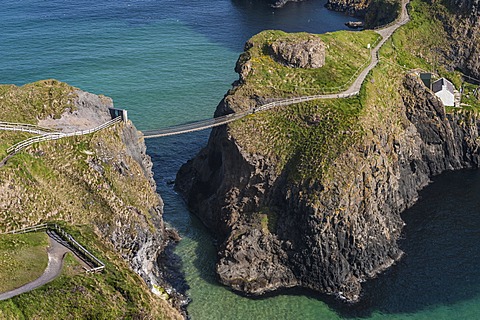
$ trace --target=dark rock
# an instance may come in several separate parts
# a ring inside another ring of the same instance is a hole
[[[419,190],[429,183],[429,178],[446,170],[478,167],[479,153],[478,126],[476,120],[458,115],[447,115],[440,101],[413,76],[405,77],[402,92],[403,100],[398,116],[403,119],[403,131],[392,136],[387,127],[378,126],[372,134],[374,139],[345,153],[336,160],[330,173],[331,177],[316,181],[293,182],[286,178],[286,173],[277,171],[275,165],[260,154],[246,154],[225,127],[213,129],[207,146],[197,156],[182,167],[178,174],[176,187],[185,197],[190,207],[218,237],[222,243],[216,268],[220,281],[236,290],[256,295],[281,288],[300,286],[335,295],[352,302],[359,299],[362,282],[385,270],[401,257],[402,253],[397,244],[403,225],[400,213],[417,201]],[[267,206],[276,220],[276,227],[268,231],[256,219],[258,212]],[[318,200],[312,201],[312,194]]]
[[[364,16],[366,11],[372,0],[328,0],[325,6],[327,9],[340,12],[344,12],[350,15],[355,16]]]
[[[349,21],[345,23],[346,26],[353,29],[363,28],[364,27],[364,23],[361,21]]]

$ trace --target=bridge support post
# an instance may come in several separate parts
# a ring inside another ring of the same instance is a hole
[[[122,110],[122,119],[125,124],[128,122],[128,114],[127,110]]]

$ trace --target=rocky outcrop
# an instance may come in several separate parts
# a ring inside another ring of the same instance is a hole
[[[287,4],[289,2],[300,2],[305,0],[269,0],[271,7],[276,8],[281,8]]]
[[[182,167],[177,176],[177,189],[185,196],[190,207],[219,238],[221,243],[217,271],[220,281],[236,290],[255,295],[282,288],[300,286],[327,293],[336,294],[350,301],[355,301],[360,297],[361,283],[386,269],[403,255],[397,244],[403,225],[400,213],[416,201],[420,189],[428,184],[430,177],[446,170],[477,167],[479,163],[478,125],[475,118],[463,115],[447,115],[440,101],[414,75],[408,75],[403,82],[402,94],[403,100],[396,115],[403,126],[395,132],[390,125],[378,123],[373,124],[371,135],[339,155],[324,178],[297,181],[290,179],[287,170],[279,171],[276,162],[261,154],[248,154],[227,128],[221,127],[213,130],[206,148],[195,158]],[[226,110],[223,101],[216,110]],[[236,108],[230,103],[228,108]]]
[[[362,16],[366,14],[365,13],[372,0],[328,0],[325,6],[330,10],[341,12],[344,12],[350,15]]]
[[[397,72],[392,72],[390,81],[383,79],[383,84],[398,95],[385,96],[376,84],[375,76],[366,84],[367,102],[362,102],[362,115],[358,125],[362,133],[361,138],[338,152],[328,165],[328,170],[321,175],[299,178],[292,174],[302,153],[312,150],[302,150],[283,163],[281,158],[257,151],[245,137],[254,140],[258,129],[273,118],[259,116],[259,126],[245,121],[246,129],[233,126],[213,129],[207,146],[197,156],[182,167],[177,176],[176,187],[185,197],[189,206],[218,237],[220,244],[216,270],[222,283],[244,293],[257,295],[283,288],[300,286],[342,297],[349,301],[357,301],[360,296],[362,282],[378,274],[400,259],[403,253],[397,243],[404,225],[400,213],[416,202],[419,190],[428,184],[431,177],[444,171],[478,167],[480,142],[478,118],[467,112],[447,113],[440,100],[412,74],[406,74],[401,80]],[[234,87],[217,107],[215,116],[248,109],[263,99],[257,96],[242,96]],[[304,126],[316,126],[320,121],[321,112],[333,113],[318,102],[316,114],[312,116],[301,107],[284,115],[293,116],[299,112],[305,121]],[[236,70],[241,73],[240,80],[234,84],[239,87],[248,82],[248,73],[254,71],[246,51],[238,61]],[[353,131],[346,130],[333,134],[351,136]],[[329,161],[325,154],[316,154],[317,159]],[[382,109],[388,99],[394,99],[392,105]],[[330,113],[325,121],[335,121]],[[293,139],[294,134],[287,132],[286,136]]]
[[[134,218],[130,215],[143,215],[140,209],[132,206],[125,208],[116,208],[113,210],[122,211],[126,209],[126,214],[117,214],[113,216],[113,221],[98,220],[97,225],[103,236],[108,239],[130,264],[133,270],[140,275],[151,286],[159,283],[155,277],[156,259],[162,251],[168,240],[166,236],[162,218],[163,204],[162,199],[155,193],[156,185],[153,177],[152,164],[150,158],[146,153],[146,147],[141,133],[137,131],[132,122],[122,124],[118,134],[122,144],[113,150],[112,145],[99,141],[96,147],[96,156],[92,156],[89,160],[89,165],[100,174],[105,174],[104,165],[111,165],[120,176],[125,177],[136,175],[139,168],[151,189],[156,198],[148,210],[148,220]],[[76,89],[73,94],[74,98],[72,108],[63,113],[57,120],[51,117],[39,121],[39,125],[52,128],[66,132],[73,132],[93,128],[111,120],[109,109],[113,107],[113,102],[110,98],[93,94]],[[117,201],[121,201],[121,195],[116,195]],[[115,207],[112,202],[111,206]]]
[[[142,135],[130,121],[120,123],[91,135],[52,141],[33,146],[23,151],[30,158],[29,163],[21,166],[29,174],[25,180],[7,164],[0,171],[0,211],[2,227],[7,230],[29,226],[47,221],[57,220],[72,225],[89,225],[109,249],[113,248],[152,289],[156,286],[167,290],[177,303],[182,299],[162,277],[163,271],[157,261],[175,232],[167,232],[163,223],[163,201],[157,193],[150,158],[147,154]],[[109,108],[114,105],[110,98],[87,93],[58,82],[49,80],[18,88],[14,86],[5,89],[9,98],[15,98],[12,108],[17,108],[18,101],[31,105],[48,105],[43,95],[39,101],[30,101],[45,90],[47,98],[62,87],[66,89],[51,101],[65,103],[56,110],[65,110],[56,114],[48,114],[37,122],[42,126],[67,132],[71,132],[93,128],[111,119]],[[3,135],[10,139],[18,139],[13,135]],[[6,98],[4,109],[11,106]],[[9,161],[16,161],[14,156]]]
[[[444,55],[444,58],[441,62],[447,64],[452,69],[458,68],[465,73],[480,80],[480,1],[476,0],[470,1],[448,1],[450,12],[440,11],[437,14],[439,19],[444,22],[445,32],[448,37],[448,46],[436,49]]]
[[[305,40],[292,42],[281,40],[276,41],[270,45],[273,57],[279,62],[291,67],[312,69],[322,67],[325,63],[325,44],[317,37],[311,36],[310,38]]]

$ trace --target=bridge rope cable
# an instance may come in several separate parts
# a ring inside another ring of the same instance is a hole
[[[394,21],[382,27],[375,28],[375,30],[381,37],[375,41],[368,60],[364,62],[344,84],[335,88],[328,88],[320,89],[324,94],[297,97],[278,100],[270,102],[243,112],[230,114],[210,119],[169,127],[163,129],[143,131],[144,138],[152,138],[168,136],[203,130],[232,122],[259,111],[264,111],[279,106],[285,106],[297,103],[320,99],[343,98],[351,97],[359,94],[360,88],[368,73],[378,64],[379,58],[378,52],[383,45],[399,27],[407,23],[410,19],[406,7],[410,0],[403,0],[400,13]],[[346,88],[344,91],[335,93],[325,94],[329,90],[335,89],[340,90]]]

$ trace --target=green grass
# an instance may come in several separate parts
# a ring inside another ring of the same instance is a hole
[[[130,256],[135,248],[125,245],[115,249],[111,243],[111,235],[120,229],[134,239],[139,228],[153,231],[154,224],[151,216],[157,213],[152,209],[161,206],[159,199],[139,164],[129,156],[122,139],[123,123],[90,135],[45,142],[34,145],[13,156],[0,170],[0,232],[6,231],[53,220],[59,221],[84,246],[108,265],[104,274],[88,275],[78,269],[78,265],[67,268],[63,276],[48,284],[31,292],[0,303],[0,318],[15,319],[101,319],[141,318],[153,319],[174,318],[179,315],[164,301],[154,296],[140,277],[133,272],[121,256]],[[57,117],[71,106],[73,87],[54,81],[43,81],[21,87],[0,85],[0,119],[4,121],[34,123],[39,119],[48,116]],[[4,154],[8,146],[27,137],[26,133],[0,132],[0,155]],[[119,170],[119,164],[129,169]],[[75,265],[73,260],[66,265]]]
[[[475,111],[477,114],[480,110],[480,86],[464,82],[463,85],[463,91],[461,103],[467,105],[462,107],[471,111]]]
[[[15,235],[0,235],[0,267],[0,292],[6,292],[12,290],[32,281],[42,275],[48,263],[47,248],[49,243],[47,234],[43,232],[33,233]]]
[[[276,166],[277,174],[284,173],[293,181],[317,180],[327,176],[331,167],[346,150],[355,146],[362,148],[362,141],[370,142],[378,138],[372,132],[385,129],[392,136],[404,131],[405,121],[401,116],[403,101],[403,81],[405,74],[413,70],[432,71],[452,81],[458,87],[463,84],[459,73],[444,69],[445,50],[449,50],[448,35],[441,21],[437,18],[439,14],[448,14],[447,9],[439,2],[431,4],[418,0],[413,0],[410,4],[411,21],[397,30],[393,36],[380,50],[380,63],[370,74],[364,83],[359,97],[347,99],[321,100],[278,108],[265,112],[257,113],[242,120],[229,125],[234,137],[247,153],[264,155]],[[318,36],[328,45],[326,66],[315,70],[285,67],[274,61],[264,48],[278,39],[302,39],[310,36],[302,33],[289,35],[279,31],[265,31],[251,39],[252,46],[239,60],[251,60],[252,68],[244,83],[230,93],[227,102],[231,105],[238,105],[244,109],[255,103],[254,96],[272,97],[298,96],[321,93],[323,88],[342,85],[368,58],[366,44],[375,42],[377,36],[371,32],[336,32]]]
[[[134,273],[130,270],[122,259],[112,252],[112,248],[107,245],[95,234],[90,226],[71,226],[63,224],[62,227],[106,264],[106,268],[103,273],[93,274],[87,274],[75,258],[70,253],[66,256],[62,275],[50,283],[34,290],[5,301],[0,301],[0,318],[5,319],[144,319],[166,319],[175,316],[169,313],[169,309],[165,302],[149,293],[145,283]]]
[[[337,100],[320,100],[283,107],[267,112],[258,113],[230,125],[233,134],[247,152],[254,153],[259,153],[275,161],[278,173],[287,170],[290,178],[294,180],[318,179],[327,171],[330,164],[343,150],[357,140],[361,134],[361,128],[356,125],[362,108],[360,100],[356,98]]]
[[[281,31],[268,30],[260,33],[249,40],[250,48],[239,57],[242,63],[251,63],[251,70],[243,83],[232,91],[230,99],[243,109],[252,107],[252,97],[277,98],[337,92],[347,89],[356,76],[357,72],[367,65],[370,60],[369,44],[373,47],[380,40],[380,36],[372,31],[353,32],[343,31],[318,35],[312,35],[304,33],[288,34]],[[361,99],[356,98],[337,100],[322,100],[277,108],[271,111],[258,113],[230,125],[233,134],[247,152],[264,154],[277,165],[277,173],[288,170],[288,177],[293,180],[317,179],[326,173],[330,164],[346,147],[358,139],[362,129],[356,125],[362,109]],[[270,44],[279,41],[294,42],[312,38],[319,37],[326,44],[326,58],[324,66],[316,69],[296,68],[289,67],[277,62],[269,53]]]
[[[305,33],[288,34],[281,31],[268,30],[256,35],[248,41],[254,45],[240,58],[244,61],[250,60],[252,64],[252,70],[249,74],[246,84],[238,89],[251,94],[260,94],[265,97],[285,97],[290,96],[338,92],[347,88],[352,77],[358,69],[369,61],[370,51],[367,47],[368,44],[373,45],[379,41],[380,36],[372,31],[353,32],[343,31],[318,35],[312,35]],[[275,61],[269,53],[269,47],[273,42],[281,40],[293,42],[312,37],[318,37],[326,44],[325,66],[314,69],[294,68],[285,66]]]
[[[37,119],[43,119],[49,116],[57,119],[67,108],[73,108],[72,102],[75,97],[74,92],[75,88],[64,83],[53,80],[43,80],[19,87],[12,85],[0,85],[0,121],[15,122],[37,124]]]

